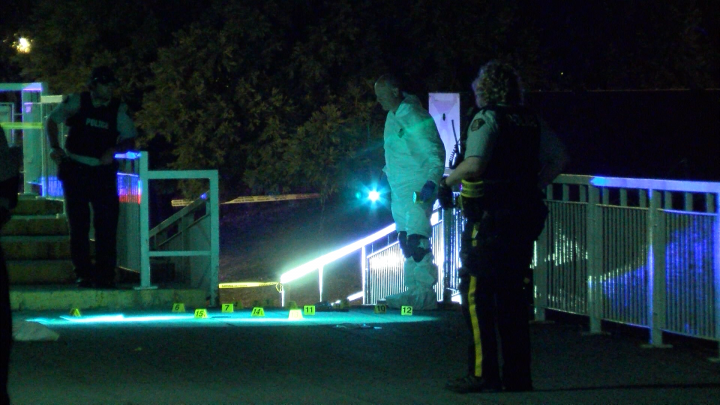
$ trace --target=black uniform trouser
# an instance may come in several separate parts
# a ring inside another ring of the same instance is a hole
[[[531,356],[527,302],[523,292],[524,278],[532,260],[533,243],[543,227],[545,210],[533,213],[514,210],[499,210],[485,213],[482,218],[476,221],[468,220],[463,235],[461,245],[461,280],[462,310],[470,332],[470,338],[468,354],[469,373],[477,377],[482,377],[491,383],[502,383],[507,387],[525,387],[531,384],[530,362]],[[498,334],[503,357],[502,376],[499,361]]]
[[[104,282],[114,280],[117,261],[117,232],[119,213],[119,200],[117,190],[117,165],[89,166],[70,160],[66,160],[61,165],[58,176],[62,182],[71,238],[71,258],[78,277]],[[95,233],[95,267],[91,263],[89,234],[90,224],[90,206],[92,206],[93,222]]]
[[[12,339],[12,320],[9,296],[9,283],[7,267],[2,249],[0,246],[0,404],[4,404],[9,403],[9,400],[7,391],[8,371]]]

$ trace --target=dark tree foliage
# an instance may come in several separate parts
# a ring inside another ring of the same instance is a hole
[[[15,60],[22,66],[26,80],[49,82],[52,93],[61,94],[81,90],[92,67],[104,64],[112,66],[121,83],[120,91],[131,104],[139,106],[140,98],[145,91],[149,73],[148,65],[157,59],[157,48],[171,44],[172,32],[191,20],[192,13],[201,9],[197,2],[189,0],[123,0],[66,0],[62,1],[44,0],[33,0],[34,4],[25,28],[33,42],[32,52]],[[176,7],[185,9],[191,14],[177,13]]]
[[[229,6],[222,2],[213,3],[199,22],[177,33],[174,47],[160,50],[157,62],[152,65],[154,92],[146,96],[139,122],[151,136],[164,136],[175,146],[176,167],[221,167],[224,179],[235,186],[242,183],[258,192],[318,191],[324,197],[334,194],[345,184],[355,184],[358,176],[367,176],[367,167],[382,167],[382,113],[375,105],[372,85],[378,76],[390,70],[404,78],[408,90],[421,94],[430,91],[449,91],[466,86],[480,62],[495,57],[503,57],[528,66],[531,72],[537,42],[518,28],[522,22],[516,7],[491,8],[478,6],[477,2],[452,2],[440,9],[433,1],[345,2],[316,0],[301,2],[248,1]],[[491,21],[475,31],[478,21]],[[466,40],[478,45],[463,49]],[[458,63],[464,58],[476,60],[472,63]]]
[[[669,0],[660,2],[603,0],[591,2],[546,1],[537,3],[537,17],[544,22],[543,40],[540,51],[543,56],[542,68],[546,73],[549,89],[566,90],[581,90],[697,88],[717,87],[719,78],[717,42],[709,35],[710,29],[718,25],[717,4],[714,13],[710,13],[711,8],[702,5],[707,15],[703,16],[696,0]]]
[[[259,0],[198,2],[189,0],[35,0],[27,30],[33,40],[33,52],[14,59],[14,66],[21,67],[27,81],[46,80],[56,94],[79,90],[93,65],[108,64],[114,67],[122,83],[120,91],[134,110],[145,147],[163,144],[170,150],[151,150],[151,157],[162,155],[167,166],[179,169],[219,169],[226,198],[248,193],[320,192],[324,199],[357,182],[377,175],[382,164],[382,129],[385,115],[374,102],[373,83],[378,76],[389,71],[400,76],[407,90],[422,96],[430,91],[462,92],[466,95],[480,65],[494,58],[506,59],[518,68],[529,90],[704,88],[718,86],[717,42],[712,37],[715,13],[707,17],[707,1],[677,0],[650,2],[641,0],[576,2],[553,0],[461,0],[442,2],[427,0]]]

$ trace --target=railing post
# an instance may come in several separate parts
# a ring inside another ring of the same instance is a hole
[[[452,259],[454,252],[452,239],[456,236],[453,231],[454,228],[453,211],[452,207],[449,210],[441,209],[437,211],[441,214],[443,236],[442,240],[443,244],[443,280],[442,303],[450,303],[452,299],[450,291],[450,278]]]
[[[211,239],[210,244],[210,271],[209,278],[210,298],[211,306],[217,306],[218,302],[219,262],[219,257],[220,253],[219,244],[220,234],[219,230],[220,226],[219,221],[219,178],[217,170],[212,170],[209,177],[210,189],[210,194],[208,198],[210,202],[210,210],[211,218],[210,235]]]
[[[602,302],[601,289],[602,259],[602,214],[600,205],[600,188],[590,185],[588,190],[587,223],[588,276],[587,295],[587,307],[590,323],[590,333],[594,334],[601,333],[601,316]]]
[[[663,193],[657,190],[649,190],[650,198],[648,216],[648,241],[649,247],[648,268],[651,273],[649,277],[648,300],[648,319],[650,330],[650,337],[649,344],[642,346],[646,348],[667,348],[672,346],[663,344],[662,330],[666,325],[666,291],[665,258],[666,246],[664,221],[661,214],[661,204]],[[668,196],[666,191],[666,204]]]
[[[321,266],[318,268],[319,286],[319,302],[322,302],[323,300],[323,267],[325,266]]]
[[[139,173],[138,186],[140,198],[140,284],[139,289],[149,289],[154,288],[151,284],[149,248],[149,196],[150,196],[148,184],[148,155],[147,151],[141,151],[139,161]]]
[[[41,194],[44,198],[50,196],[49,192],[50,160],[50,147],[49,142],[45,133],[45,118],[46,118],[44,105],[42,102],[43,96],[48,95],[48,87],[46,83],[41,83],[40,102],[38,106],[40,110],[40,124],[41,154],[40,152],[41,160]]]
[[[367,263],[367,259],[366,246],[363,246],[361,250],[361,276],[362,282],[361,287],[362,285],[363,301],[363,305],[367,304],[366,281]]]
[[[534,315],[534,321],[543,323],[546,319],[546,310],[548,306],[548,285],[547,281],[551,257],[548,253],[548,246],[550,242],[550,237],[553,217],[551,208],[551,203],[553,199],[553,185],[547,185],[545,192],[545,203],[550,211],[546,220],[545,225],[535,245],[535,256],[536,254],[535,267],[533,270],[533,293]]]
[[[533,271],[533,282],[534,320],[538,322],[542,322],[546,320],[546,309],[548,305],[548,289],[547,282],[549,261],[548,252],[548,224],[552,217],[549,215],[546,221],[546,225],[539,237],[535,245],[536,265]]]
[[[716,194],[708,194],[707,211],[715,214],[712,239],[713,239],[713,289],[715,314],[715,339],[718,340],[718,357],[708,359],[713,362],[720,362],[720,193]]]

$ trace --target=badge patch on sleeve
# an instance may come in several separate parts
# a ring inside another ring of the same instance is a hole
[[[476,131],[482,127],[485,123],[485,121],[481,119],[478,118],[473,121],[470,128],[471,131]]]

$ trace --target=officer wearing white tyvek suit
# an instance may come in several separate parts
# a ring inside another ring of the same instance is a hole
[[[398,234],[399,243],[405,257],[404,270],[404,283],[407,291],[385,297],[389,306],[395,308],[407,305],[420,310],[437,308],[437,295],[433,289],[438,277],[438,268],[434,263],[429,238],[432,234],[430,219],[432,208],[437,196],[437,185],[444,172],[445,149],[433,119],[423,107],[417,97],[402,92],[396,79],[389,75],[384,75],[375,83],[375,92],[379,103],[388,112],[384,132],[384,143],[386,164],[383,170],[387,176],[391,191],[391,210]],[[417,203],[412,199],[415,192],[419,194]]]

